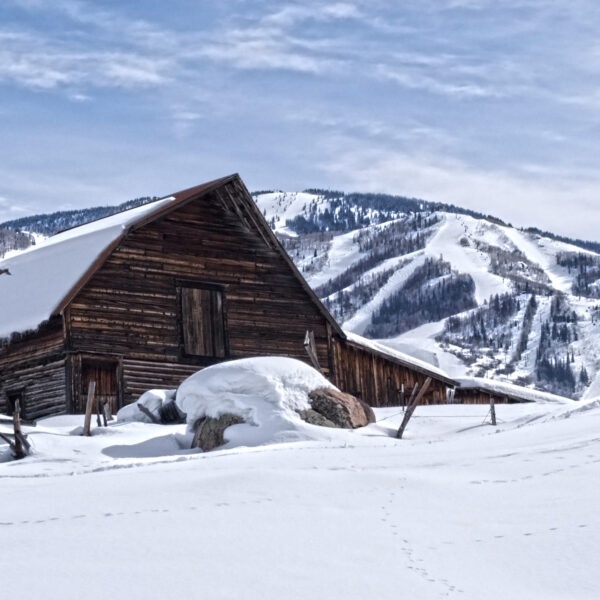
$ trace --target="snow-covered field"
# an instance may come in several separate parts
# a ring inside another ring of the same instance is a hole
[[[499,426],[483,424],[488,407],[454,405],[418,407],[402,441],[391,438],[402,416],[397,409],[377,410],[378,423],[356,431],[324,430],[320,439],[249,448],[241,447],[203,454],[181,448],[187,441],[186,425],[166,426],[138,423],[116,423],[86,439],[69,433],[83,421],[81,416],[54,417],[27,429],[36,453],[21,461],[0,463],[2,502],[0,529],[3,544],[2,597],[113,599],[188,598],[244,599],[463,598],[592,599],[600,597],[597,557],[600,551],[600,515],[598,505],[600,474],[600,405],[536,404],[497,406]]]

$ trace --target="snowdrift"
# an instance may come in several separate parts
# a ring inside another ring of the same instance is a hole
[[[151,423],[156,422],[147,414],[141,411],[139,405],[144,406],[147,411],[156,417],[154,418],[160,421],[160,409],[170,402],[175,398],[176,390],[172,390],[152,389],[141,395],[137,402],[124,406],[118,411],[117,416],[119,422],[126,422],[137,421]]]
[[[217,418],[225,414],[232,414],[241,417],[245,423],[229,427],[225,432],[226,447],[241,446],[254,446],[269,443],[296,441],[304,439],[316,439],[330,434],[328,429],[324,434],[322,428],[304,423],[296,411],[310,408],[308,393],[318,388],[336,388],[317,371],[299,360],[283,357],[259,357],[221,363],[204,369],[187,378],[177,390],[176,401],[178,408],[187,415],[188,432],[192,434],[195,422],[204,416]]]

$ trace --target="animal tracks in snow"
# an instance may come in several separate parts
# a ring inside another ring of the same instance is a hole
[[[151,509],[138,510],[127,512],[108,512],[96,514],[78,514],[60,517],[58,516],[52,516],[44,519],[28,520],[0,521],[0,528],[5,527],[30,525],[40,525],[53,522],[74,520],[104,518],[112,518],[147,515],[150,514],[163,515],[172,511],[168,508],[149,508]],[[181,509],[185,511],[195,511],[203,509],[221,508],[240,505],[261,504],[273,502],[273,498],[263,498],[255,500],[239,502],[234,505],[227,502],[220,502],[216,504],[207,505],[206,507],[191,506]]]
[[[463,593],[463,590],[459,589],[455,586],[449,583],[447,579],[442,578],[438,578],[425,567],[426,562],[424,558],[416,556],[413,548],[407,539],[405,537],[397,543],[401,543],[401,549],[405,557],[406,564],[406,568],[412,571],[428,583],[441,585],[442,589],[439,592],[439,597],[448,597],[456,592]],[[387,502],[379,508],[383,514],[381,518],[381,522],[389,526],[391,530],[391,534],[398,537],[401,524],[392,522],[398,513],[394,510],[394,506],[396,499],[396,491],[390,491]],[[436,551],[438,547],[432,546],[428,550]],[[453,542],[447,542],[448,545]]]

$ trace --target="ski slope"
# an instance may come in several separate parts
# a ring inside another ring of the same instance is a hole
[[[510,290],[509,285],[500,277],[488,271],[489,261],[485,254],[469,246],[462,246],[460,241],[478,221],[465,215],[444,214],[442,223],[437,232],[427,244],[426,253],[433,258],[443,257],[445,261],[449,262],[454,270],[471,275],[475,285],[475,297],[477,304],[481,304],[495,294],[503,294]]]
[[[566,293],[570,292],[573,281],[572,277],[568,275],[567,270],[556,264],[556,255],[559,251],[580,253],[583,254],[592,254],[586,250],[560,242],[553,240],[550,245],[548,240],[508,227],[504,227],[503,231],[515,245],[519,249],[533,262],[542,267],[555,289]]]
[[[381,268],[388,268],[394,264],[409,259],[408,264],[399,268],[390,278],[386,284],[381,287],[373,298],[362,306],[351,318],[344,322],[343,328],[351,331],[361,336],[371,323],[371,316],[383,303],[389,297],[400,290],[418,267],[422,266],[425,261],[425,255],[421,250],[399,258],[390,259],[384,262]],[[375,268],[368,272],[367,275],[377,271],[379,268]]]

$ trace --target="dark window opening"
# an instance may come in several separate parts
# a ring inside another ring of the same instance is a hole
[[[24,394],[23,390],[18,392],[11,392],[7,393],[7,397],[6,414],[11,417],[14,413],[17,403],[19,403],[20,415],[21,419],[27,419],[26,408],[24,398]]]
[[[210,287],[180,287],[182,332],[183,348],[186,355],[213,357],[226,357],[225,327],[222,290]]]

